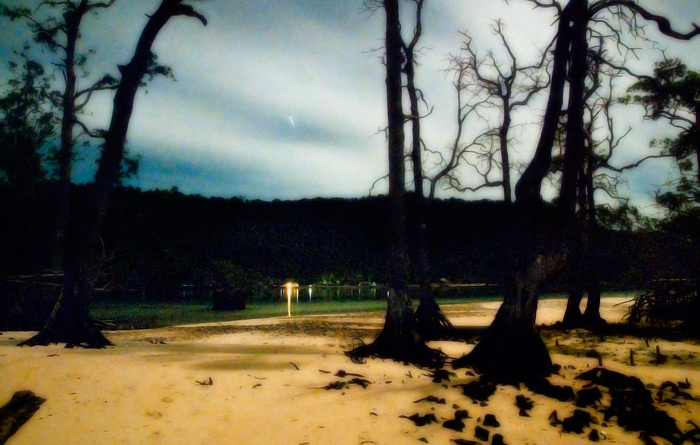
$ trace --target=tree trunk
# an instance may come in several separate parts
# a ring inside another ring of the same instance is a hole
[[[455,367],[471,366],[483,373],[486,378],[506,383],[537,380],[550,374],[552,366],[551,359],[535,325],[540,286],[564,266],[569,256],[570,250],[565,241],[570,230],[571,217],[563,210],[571,209],[567,202],[560,202],[553,215],[549,215],[541,197],[541,185],[551,165],[553,144],[561,113],[568,66],[571,59],[572,34],[581,0],[571,0],[563,10],[559,19],[551,86],[541,134],[534,157],[516,185],[516,204],[519,227],[513,235],[512,243],[514,256],[506,284],[506,295],[497,315],[480,342],[471,352],[453,363]]]
[[[584,293],[580,288],[575,290],[571,291],[567,300],[567,304],[562,323],[567,328],[577,327],[581,325],[583,321],[583,316],[580,309],[580,306]]]
[[[130,118],[133,110],[135,96],[152,56],[151,49],[157,35],[171,17],[181,15],[196,17],[206,25],[206,20],[188,5],[182,5],[182,0],[163,0],[156,12],[150,16],[138,42],[134,55],[128,65],[119,67],[122,77],[114,98],[112,116],[96,174],[92,198],[87,202],[85,216],[68,230],[65,242],[70,243],[65,260],[64,281],[61,294],[47,323],[37,335],[20,344],[31,346],[65,342],[67,346],[103,347],[111,344],[102,334],[89,315],[89,301],[93,285],[99,274],[101,251],[100,233],[105,218],[110,195],[119,175]]]
[[[69,10],[64,14],[66,39],[64,65],[63,69],[65,80],[65,88],[62,99],[62,114],[60,142],[60,148],[58,152],[58,198],[56,223],[52,256],[54,269],[62,268],[62,257],[68,218],[70,211],[70,191],[73,161],[74,138],[73,133],[76,118],[75,107],[76,82],[75,63],[75,51],[82,19],[87,10],[87,1],[83,0],[73,11]]]
[[[347,353],[353,360],[360,360],[369,356],[374,356],[425,365],[433,365],[440,355],[428,347],[418,333],[410,299],[408,293],[408,260],[406,244],[407,232],[405,190],[405,174],[404,151],[405,136],[403,124],[405,119],[402,102],[402,72],[404,59],[399,10],[399,0],[384,0],[383,4],[386,15],[386,32],[385,36],[386,58],[386,79],[389,167],[389,194],[392,230],[391,250],[388,261],[388,304],[384,327],[382,331],[373,343],[355,348]]]
[[[412,142],[411,155],[415,193],[415,199],[412,208],[415,239],[414,263],[417,269],[420,291],[419,295],[420,301],[416,314],[417,328],[425,338],[440,338],[448,335],[453,326],[441,310],[432,293],[430,267],[428,253],[427,205],[423,189],[422,148],[418,90],[415,85],[415,69],[414,48],[421,36],[422,32],[421,18],[422,2],[418,2],[417,6],[416,19],[416,28],[414,38],[410,45],[404,47],[406,57],[404,68],[406,75],[406,88],[408,93],[411,113]]]
[[[533,158],[517,183],[515,189],[516,201],[540,201],[541,185],[551,165],[552,157],[552,149],[556,135],[562,108],[564,95],[564,88],[567,76],[567,67],[569,59],[569,49],[571,42],[569,23],[572,17],[573,0],[564,8],[560,17],[557,33],[557,42],[555,46],[552,76],[549,95],[540,136]]]
[[[521,253],[516,260],[522,261],[524,257],[530,257],[527,267],[514,266],[519,270],[507,281],[505,299],[498,311],[494,320],[481,340],[470,353],[453,362],[453,368],[472,367],[491,381],[509,384],[536,381],[551,374],[552,370],[552,361],[536,327],[536,316],[540,286],[562,267],[566,262],[569,252],[567,248],[555,242],[538,254],[526,247],[531,253]],[[534,246],[543,246],[546,242],[539,236]],[[539,232],[546,237],[550,236],[544,232]]]
[[[589,151],[586,175],[586,185],[588,212],[587,224],[586,228],[587,232],[586,243],[586,266],[587,292],[588,296],[586,309],[584,313],[584,320],[587,325],[595,327],[607,322],[600,316],[600,301],[601,297],[600,282],[600,273],[597,256],[600,246],[598,239],[598,231],[594,192],[593,176],[594,162],[592,151]]]
[[[432,291],[432,283],[429,264],[426,216],[427,212],[426,208],[428,204],[423,196],[416,196],[415,208],[416,206],[416,257],[420,286],[420,301],[415,316],[418,330],[425,339],[436,339],[449,337],[454,327],[438,304]]]
[[[504,201],[507,203],[512,203],[511,181],[510,170],[510,164],[508,148],[508,134],[511,123],[511,116],[509,100],[506,98],[503,105],[503,122],[499,131],[499,139],[501,155],[502,175],[502,185],[504,196]]]

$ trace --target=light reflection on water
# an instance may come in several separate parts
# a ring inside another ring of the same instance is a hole
[[[297,283],[292,282],[288,282],[279,288],[279,294],[282,299],[286,299],[287,303],[287,316],[291,318],[292,312],[292,301],[294,300],[297,304],[301,302],[311,302],[315,298],[320,301],[332,301],[353,299],[362,300],[367,300],[381,298],[386,291],[383,287],[379,287],[374,284],[360,285],[353,286],[349,285],[309,285],[301,286]]]
[[[386,286],[370,282],[357,285],[331,285],[321,284],[303,285],[293,282],[289,282],[282,285],[273,287],[271,296],[275,299],[286,300],[287,306],[287,316],[291,318],[293,310],[293,303],[297,305],[312,302],[354,301],[386,299],[388,291]],[[433,295],[437,298],[464,298],[496,294],[495,286],[484,283],[472,283],[470,284],[435,284],[431,285]],[[419,298],[419,286],[410,284],[408,290],[410,296],[415,299]]]

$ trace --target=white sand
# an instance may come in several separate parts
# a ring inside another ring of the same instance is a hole
[[[337,333],[323,336],[291,333],[286,320],[229,322],[244,331],[217,335],[215,326],[203,334],[187,335],[191,328],[106,333],[117,346],[103,350],[66,349],[60,346],[25,348],[13,346],[32,333],[7,332],[0,336],[0,405],[6,402],[16,390],[29,389],[47,400],[37,413],[10,439],[9,444],[194,444],[217,443],[244,444],[378,444],[417,443],[422,438],[433,444],[448,444],[454,438],[474,439],[474,428],[485,413],[494,413],[503,426],[489,430],[502,434],[508,444],[589,443],[585,435],[565,434],[549,425],[547,418],[554,408],[562,419],[573,412],[574,406],[511,387],[499,387],[485,408],[474,404],[452,385],[474,380],[461,369],[447,388],[433,382],[418,368],[388,361],[370,360],[364,364],[353,364],[343,353],[353,340]],[[659,385],[665,380],[691,380],[693,395],[700,396],[700,345],[653,340],[648,347],[639,339],[608,339],[602,343],[590,337],[585,345],[603,353],[605,367],[641,377],[644,382]],[[568,338],[555,333],[547,342],[559,341],[560,346],[552,348],[554,362],[566,367],[553,383],[582,385],[572,377],[597,364],[597,359],[560,354],[567,347],[581,346],[585,334],[573,332]],[[499,304],[486,303],[448,306],[445,310],[456,325],[488,325]],[[453,417],[455,405],[468,410],[471,416],[462,434],[436,424],[420,427],[398,416],[433,412],[440,421]],[[676,418],[682,431],[688,430],[687,419],[700,423],[700,402],[685,401],[683,405],[662,408]],[[378,314],[305,317],[315,322],[328,320],[335,324],[365,322],[371,327],[381,326],[382,315]],[[319,389],[333,382],[350,380],[332,375],[339,370],[361,374],[372,383],[365,389],[355,384],[343,390]],[[564,300],[542,300],[537,321],[547,323],[562,319]],[[627,432],[612,424],[604,429],[607,438],[602,443],[639,443],[638,434]],[[610,321],[620,320],[625,310],[616,299],[604,299],[603,314]],[[514,395],[523,393],[536,402],[529,418],[518,416]],[[455,358],[472,349],[471,345],[455,342],[434,343]],[[650,363],[656,343],[672,359],[659,367]],[[412,402],[428,395],[446,398],[447,405]],[[630,348],[636,349],[636,367],[626,365]],[[275,324],[268,332],[251,328]],[[196,383],[212,377],[212,386]],[[150,343],[154,339],[163,339],[165,344]]]

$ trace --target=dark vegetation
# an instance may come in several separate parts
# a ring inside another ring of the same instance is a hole
[[[260,284],[281,284],[288,280],[304,283],[337,283],[384,282],[387,235],[391,228],[384,217],[388,203],[385,198],[341,199],[320,199],[270,202],[188,196],[175,191],[142,191],[122,187],[116,190],[102,240],[104,247],[103,273],[96,287],[105,289],[105,296],[111,299],[129,300],[138,297],[153,301],[171,301],[180,299],[182,283],[206,287],[225,279],[235,288],[253,287]],[[428,216],[433,276],[455,282],[473,282],[500,283],[507,257],[504,253],[517,247],[506,244],[513,222],[511,206],[500,202],[486,201],[439,200],[431,202]],[[662,252],[682,247],[680,241],[669,244],[672,234],[646,231],[630,232],[606,230],[600,232],[608,254],[600,256],[605,290],[630,289],[667,271],[674,271],[676,263]],[[53,202],[55,189],[48,183],[36,188],[32,201],[26,203],[26,211],[0,221],[6,227],[12,220],[15,231],[2,230],[2,270],[5,277],[37,273],[52,266],[46,250],[50,244]],[[90,186],[75,186],[72,199],[80,203],[90,192]],[[563,272],[549,289],[556,289],[568,280]],[[8,193],[0,187],[0,200],[7,200]],[[416,271],[409,271],[409,280],[415,283]]]

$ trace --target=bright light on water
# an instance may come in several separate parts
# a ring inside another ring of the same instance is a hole
[[[286,282],[285,286],[287,301],[288,317],[291,317],[291,303],[293,294],[296,298],[298,303],[299,284],[292,282]]]

